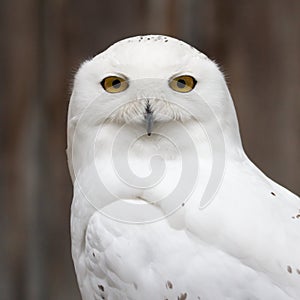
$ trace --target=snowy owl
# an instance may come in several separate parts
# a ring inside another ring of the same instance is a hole
[[[224,78],[216,64],[205,55],[184,42],[166,36],[150,35],[129,38],[116,43],[103,52],[82,64],[75,77],[68,115],[68,163],[74,186],[74,193],[71,212],[72,255],[81,295],[84,300],[100,299],[113,300],[186,300],[259,299],[263,300],[300,299],[300,202],[298,197],[268,178],[247,158],[242,146],[235,109]]]

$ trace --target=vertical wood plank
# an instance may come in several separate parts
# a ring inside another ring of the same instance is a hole
[[[36,94],[38,69],[37,65],[38,47],[37,20],[38,12],[35,0],[26,0],[19,3],[17,7],[10,1],[1,1],[1,20],[2,24],[1,55],[3,71],[1,81],[1,156],[1,211],[5,212],[1,218],[1,235],[5,241],[1,246],[1,270],[0,274],[2,299],[27,299],[27,285],[26,262],[27,250],[30,232],[28,230],[28,212],[35,209],[32,205],[31,196],[32,192],[28,183],[28,177],[34,180],[34,172],[29,163],[28,149],[34,141],[29,133],[31,112],[31,103]]]

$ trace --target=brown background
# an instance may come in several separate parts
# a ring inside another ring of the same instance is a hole
[[[78,300],[79,296],[70,256],[69,213],[72,191],[65,158],[66,140],[65,136],[66,116],[72,78],[81,61],[98,53],[119,39],[143,33],[161,33],[178,37],[197,47],[217,61],[225,72],[237,108],[245,149],[253,161],[273,179],[299,194],[300,132],[299,112],[300,86],[300,0],[256,0],[250,1],[218,0],[117,0],[111,1],[93,0],[89,1],[69,0],[0,0],[0,53],[1,67],[0,94],[1,98],[0,115],[1,128],[0,137],[0,200],[0,232],[1,236],[0,251],[0,298],[4,300],[69,299]]]

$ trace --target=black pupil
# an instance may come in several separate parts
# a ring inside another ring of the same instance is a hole
[[[114,81],[113,79],[112,86],[116,89],[120,88],[121,84],[121,81],[119,79],[115,79]]]
[[[179,79],[177,82],[177,87],[181,89],[185,87],[186,85],[186,83],[184,79]]]

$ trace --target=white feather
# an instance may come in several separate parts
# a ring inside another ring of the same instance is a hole
[[[300,237],[299,198],[268,178],[249,161],[242,148],[235,110],[223,76],[215,64],[204,55],[188,45],[175,39],[161,36],[146,36],[127,39],[114,44],[109,49],[83,64],[76,75],[69,109],[68,124],[68,157],[70,170],[74,184],[74,194],[71,217],[72,253],[80,290],[84,300],[99,299],[115,300],[138,299],[194,299],[209,300],[230,299],[234,300],[251,299],[300,299]],[[205,208],[199,209],[199,203],[209,182],[214,160],[220,159],[224,153],[225,165],[220,186],[216,186],[215,197]],[[192,93],[179,93],[169,89],[168,80],[179,75],[191,75],[198,81]],[[130,86],[122,93],[111,94],[104,91],[100,83],[108,75],[125,76]],[[155,122],[152,136],[145,135],[144,116],[147,103],[151,106]],[[189,168],[185,179],[186,185],[182,184],[182,173],[186,164]],[[129,184],[122,175],[137,178],[136,184]],[[163,174],[160,181],[153,183],[153,174]],[[213,145],[211,141],[224,141],[224,148]],[[125,214],[127,223],[120,221]],[[148,222],[152,216],[157,222]],[[189,182],[196,182],[192,189]],[[145,186],[139,186],[140,178]],[[128,176],[126,166],[131,170]],[[178,186],[182,187],[173,195]]]

